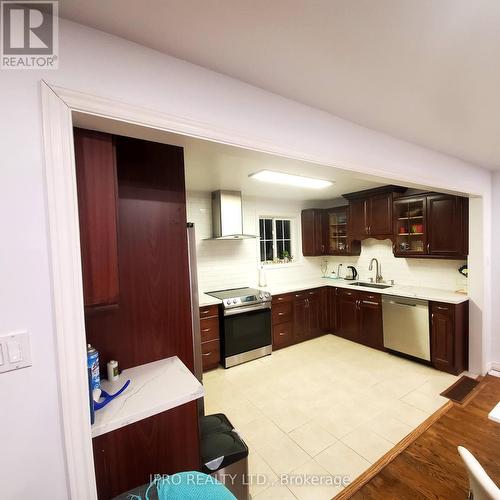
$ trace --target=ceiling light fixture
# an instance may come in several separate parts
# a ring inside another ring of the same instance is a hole
[[[289,174],[270,170],[263,170],[249,175],[249,177],[266,182],[281,184],[305,188],[321,189],[333,185],[334,182],[320,179]]]

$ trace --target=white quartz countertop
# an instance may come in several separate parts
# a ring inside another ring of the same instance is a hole
[[[204,389],[202,385],[177,356],[167,358],[132,368],[123,370],[118,381],[113,383],[106,380],[101,381],[102,388],[111,394],[119,390],[129,378],[131,383],[123,393],[103,408],[95,412],[95,421],[92,427],[92,437],[96,437],[162,412],[176,407],[204,396]]]
[[[222,303],[222,301],[221,300],[206,294],[207,293],[200,293],[199,296],[199,305],[200,307],[212,305],[217,305]]]
[[[427,287],[421,287],[405,285],[394,285],[389,288],[381,289],[366,287],[354,286],[351,284],[361,280],[356,280],[352,282],[341,279],[320,278],[316,280],[307,282],[291,283],[284,285],[271,286],[262,288],[274,295],[326,286],[330,286],[349,289],[353,289],[366,292],[420,299],[453,304],[458,304],[468,300],[468,295],[453,291]]]

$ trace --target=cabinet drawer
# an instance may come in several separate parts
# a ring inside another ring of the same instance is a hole
[[[218,317],[218,305],[214,304],[216,305],[204,306],[200,307],[199,313],[200,315],[200,319],[202,319],[212,317]]]
[[[220,346],[218,340],[211,341],[201,343],[202,351],[202,362],[204,371],[210,369],[215,368],[218,366],[220,359]]]
[[[348,297],[357,298],[358,296],[358,292],[354,290],[349,290],[345,289],[337,288],[337,296],[342,297]]]
[[[201,341],[204,342],[215,340],[219,340],[219,322],[217,317],[210,317],[212,318],[205,319],[200,321]]]
[[[308,297],[308,290],[303,290],[305,291],[298,291],[292,294],[293,301],[294,300],[302,300]]]
[[[272,301],[273,307],[275,307],[275,304],[285,303],[288,302],[292,302],[293,300],[293,294],[279,294],[281,295],[277,295],[273,296]]]
[[[288,322],[280,324],[276,325],[273,325],[273,349],[277,349],[293,344],[293,322]]]
[[[272,324],[279,324],[288,322],[292,320],[293,310],[293,306],[291,302],[281,303],[277,304],[272,307]]]
[[[369,304],[372,303],[381,304],[381,296],[380,294],[372,293],[360,293],[360,298],[362,302],[365,302]]]

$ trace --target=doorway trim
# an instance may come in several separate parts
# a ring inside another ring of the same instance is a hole
[[[268,142],[264,138],[243,136],[234,131],[217,128],[207,123],[200,123],[177,116],[63,88],[41,81],[42,111],[45,161],[45,176],[49,230],[53,308],[58,366],[59,387],[68,483],[70,497],[74,500],[95,500],[97,496],[93,459],[91,429],[89,418],[83,295],[73,135],[73,112],[79,112],[138,125],[144,127],[180,134],[312,163],[334,166],[313,154],[280,147]],[[414,185],[418,180],[404,172],[395,177],[394,172],[342,163],[334,167],[370,175]],[[461,191],[464,187],[449,185],[446,190]],[[480,342],[485,343],[484,331],[489,332],[484,323]],[[482,363],[484,371],[485,361],[483,356]],[[485,193],[471,193],[480,196]]]

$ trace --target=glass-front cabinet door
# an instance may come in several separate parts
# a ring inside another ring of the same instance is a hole
[[[426,197],[415,197],[395,200],[394,205],[395,243],[394,254],[398,256],[426,254],[427,250],[426,211]]]
[[[328,254],[333,255],[344,254],[349,252],[349,246],[347,230],[348,214],[348,206],[340,207],[329,209],[327,213],[328,215]]]

